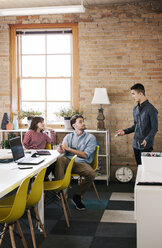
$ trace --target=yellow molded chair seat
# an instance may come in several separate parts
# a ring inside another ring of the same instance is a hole
[[[13,229],[13,225],[11,224],[16,223],[17,225],[17,227],[21,237],[22,241],[24,247],[27,247],[27,244],[24,236],[19,222],[18,219],[20,219],[24,213],[26,207],[27,193],[29,182],[31,177],[28,177],[22,182],[17,191],[15,195],[7,196],[0,200],[0,223],[5,223],[3,231],[1,234],[0,241],[0,247],[1,245],[8,225],[9,227],[10,236],[12,247],[15,248],[16,246],[14,238]]]
[[[35,237],[32,220],[30,210],[31,207],[33,207],[36,215],[37,220],[39,223],[44,235],[44,237],[47,237],[44,226],[39,215],[36,205],[40,200],[43,190],[43,185],[46,169],[47,168],[43,168],[37,175],[35,178],[34,182],[33,182],[31,190],[27,197],[27,201],[26,205],[28,218],[30,227],[31,235],[32,235],[33,247],[36,248],[36,242]]]
[[[52,150],[52,145],[50,143],[46,143],[46,145],[45,149],[50,150]]]
[[[95,172],[98,168],[98,160],[99,146],[96,146],[96,148],[93,161],[91,164],[91,166]],[[96,194],[98,200],[100,200],[100,198],[94,182],[94,180],[92,184]],[[77,177],[80,175],[76,174],[72,174],[72,177]]]
[[[70,209],[66,198],[63,190],[68,188],[71,180],[71,172],[73,165],[74,161],[77,156],[75,154],[71,160],[67,167],[64,178],[60,180],[56,181],[45,181],[44,184],[44,191],[53,191],[60,192],[61,201],[65,217],[66,221],[68,227],[70,227],[69,221],[65,205],[66,204],[69,214],[71,217]]]

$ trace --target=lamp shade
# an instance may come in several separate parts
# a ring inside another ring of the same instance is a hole
[[[107,93],[107,89],[105,88],[95,88],[94,96],[92,100],[91,104],[110,104],[109,98]]]

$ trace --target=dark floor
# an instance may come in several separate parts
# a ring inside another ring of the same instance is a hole
[[[72,183],[72,187],[69,191],[69,203],[71,210],[72,216],[70,219],[70,228],[67,228],[60,202],[57,198],[51,203],[45,206],[45,226],[48,236],[45,240],[43,236],[37,229],[35,230],[36,236],[37,247],[42,248],[102,248],[102,246],[105,248],[136,248],[136,225],[133,217],[134,203],[133,197],[134,185],[133,183],[121,184],[111,183],[107,187],[106,182],[100,181],[96,181],[96,186],[100,195],[101,201],[97,200],[95,193],[92,187],[89,190],[85,195],[83,200],[86,206],[86,210],[82,211],[76,210],[71,202],[72,195],[77,186],[76,181]],[[33,247],[29,230],[25,214],[22,221],[20,222],[24,232],[27,243],[29,248]],[[11,247],[9,236],[7,233],[1,247],[3,248]],[[21,241],[16,233],[15,236],[17,248],[22,247]],[[0,231],[3,229],[0,226]],[[48,201],[49,196],[47,198]]]

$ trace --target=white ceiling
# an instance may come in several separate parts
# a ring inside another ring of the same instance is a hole
[[[0,0],[0,9],[17,8],[36,7],[50,6],[65,5],[80,5],[81,1],[79,0],[41,0]],[[135,2],[139,2],[142,0],[84,0],[83,2],[85,6],[90,5],[106,5],[114,3],[126,3]]]

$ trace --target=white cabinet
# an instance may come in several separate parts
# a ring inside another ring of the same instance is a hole
[[[152,185],[137,185],[137,182],[143,181],[144,175],[145,174],[144,169],[142,165],[139,165],[138,168],[136,183],[135,188],[135,216],[137,223],[137,248],[162,248],[162,186]]]
[[[110,138],[109,131],[107,130],[103,131],[91,130],[86,130],[86,132],[88,132],[92,134],[96,137],[97,143],[98,143],[100,147],[99,154],[99,170],[97,171],[96,180],[104,180],[108,183],[110,175]],[[20,139],[23,140],[23,138],[28,129],[20,129],[16,130],[0,130],[0,137],[1,141],[5,139],[7,139],[7,134],[12,133],[16,133],[17,137],[18,135],[22,138]],[[64,137],[67,133],[73,132],[73,130],[55,129],[56,135],[56,140],[57,144],[61,143]]]

